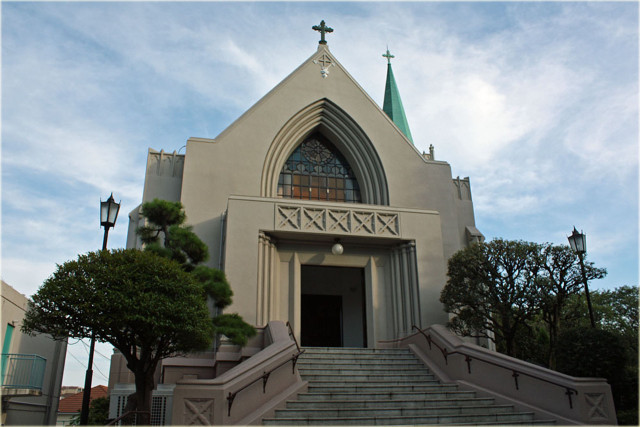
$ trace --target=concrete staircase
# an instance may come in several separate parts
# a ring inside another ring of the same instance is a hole
[[[263,419],[263,425],[389,425],[446,424],[495,425],[502,424],[515,425],[554,424],[554,420],[535,420],[532,412],[517,412],[512,405],[497,405],[493,398],[479,398],[474,392],[458,390],[457,384],[441,384],[409,349],[318,348],[306,348],[297,365],[304,380],[308,381],[308,392],[299,394],[296,401],[287,401],[286,409],[276,410],[274,418]]]

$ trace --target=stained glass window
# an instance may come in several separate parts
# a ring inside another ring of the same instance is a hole
[[[359,186],[351,168],[345,158],[332,143],[319,133],[315,133],[305,139],[294,151],[285,163],[279,176],[278,187],[278,197],[313,200],[360,203],[361,199]]]

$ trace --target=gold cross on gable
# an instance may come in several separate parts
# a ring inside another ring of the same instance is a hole
[[[321,39],[319,43],[321,44],[325,44],[327,43],[325,39],[325,33],[330,33],[334,31],[333,29],[325,25],[325,21],[323,19],[320,24],[321,25],[314,25],[312,28],[313,30],[318,31],[321,33]]]
[[[383,54],[382,56],[387,58],[388,62],[389,65],[390,63],[390,59],[396,57],[393,55],[391,55],[389,50],[387,46],[386,54]]]

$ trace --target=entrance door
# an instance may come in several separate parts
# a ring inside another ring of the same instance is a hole
[[[365,304],[364,269],[360,268],[301,265],[301,342],[303,346],[356,347],[367,347]]]
[[[301,330],[301,342],[303,346],[316,347],[314,346],[337,347],[343,347],[342,320],[342,297],[339,295],[318,295],[306,294],[302,295],[301,306],[302,327]]]

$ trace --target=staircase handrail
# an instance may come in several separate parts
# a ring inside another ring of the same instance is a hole
[[[289,331],[289,335],[293,340],[299,353],[301,350],[291,326],[290,322],[288,320],[286,323],[286,327],[287,326]]]
[[[473,359],[504,369],[512,371],[512,377],[514,378],[516,390],[519,390],[518,376],[524,375],[565,389],[569,400],[569,407],[573,409],[572,394],[578,395],[578,390],[572,387],[549,380],[533,374],[528,373],[512,368],[503,365],[474,355],[472,360],[471,355],[457,350],[452,352],[447,351],[446,347],[441,347],[438,343],[434,341],[430,334],[428,335],[422,330],[414,324],[412,327],[422,334],[427,340],[430,350],[433,343],[442,353],[446,364],[448,364],[448,356],[454,354],[459,354],[465,357],[465,362],[467,363],[468,373],[471,374],[471,362]]]
[[[267,382],[271,373],[288,363],[292,361],[292,373],[295,373],[295,368],[298,358],[305,350],[299,347],[290,325],[289,320],[285,323],[288,327],[290,337],[292,337],[297,349],[297,352],[287,359],[268,371],[264,371],[262,376],[256,378],[234,392],[229,392],[227,397],[228,405],[228,417],[231,413],[231,408],[237,394],[260,380],[263,380],[263,392],[265,394]]]

